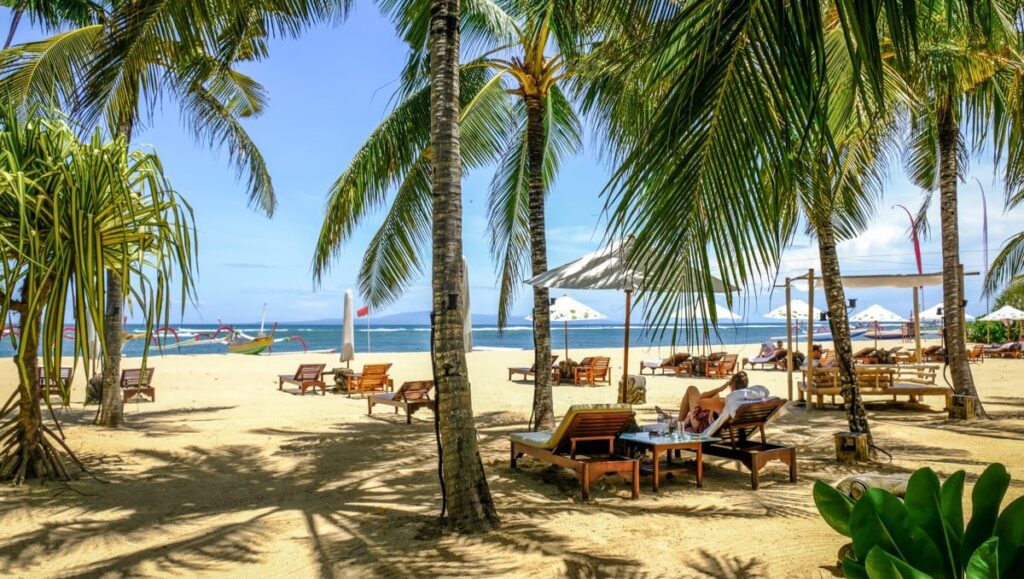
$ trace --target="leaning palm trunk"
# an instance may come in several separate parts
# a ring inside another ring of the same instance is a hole
[[[124,425],[123,400],[119,385],[123,333],[122,316],[123,292],[121,280],[113,271],[107,270],[106,275],[106,299],[103,328],[106,352],[103,358],[102,369],[103,384],[99,410],[94,422],[99,426],[116,428]]]
[[[544,103],[540,97],[533,95],[526,97],[528,162],[529,168],[529,223],[531,250],[532,276],[543,274],[547,269],[545,215],[545,195],[543,175],[544,155],[546,140],[544,121]],[[549,290],[544,287],[535,286],[533,290],[534,296],[533,316],[535,353],[535,380],[532,430],[547,430],[555,427],[551,381],[551,340]]]
[[[940,173],[939,177],[943,272],[943,314],[945,347],[953,381],[953,387],[957,395],[974,397],[979,414],[987,416],[978,397],[967,357],[965,330],[962,321],[962,308],[961,267],[959,258],[958,203],[957,181],[959,174],[957,158],[959,138],[959,130],[952,103],[948,102],[937,111]]]
[[[499,522],[480,459],[472,409],[470,385],[464,348],[462,310],[466,301],[460,296],[462,275],[461,206],[461,167],[459,137],[459,93],[458,70],[459,46],[459,0],[431,0],[429,50],[431,73],[431,144],[433,152],[432,197],[433,230],[432,235],[432,301],[433,311],[432,328],[433,370],[436,389],[436,417],[438,421],[441,485],[450,528],[458,532],[481,532],[494,528]]]
[[[870,434],[870,430],[862,400],[859,393],[852,354],[852,345],[846,310],[846,300],[836,247],[834,227],[831,221],[826,219],[822,225],[816,227],[824,290],[829,313],[829,319],[839,372],[841,391],[846,408],[846,415],[850,432]]]

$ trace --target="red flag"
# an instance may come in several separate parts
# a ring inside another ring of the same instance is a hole
[[[369,313],[369,306],[365,306],[357,310],[357,317],[364,317],[368,315]]]

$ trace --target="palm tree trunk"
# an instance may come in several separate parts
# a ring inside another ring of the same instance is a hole
[[[103,329],[106,350],[104,354],[102,369],[102,394],[97,415],[94,421],[94,425],[115,428],[124,426],[123,396],[120,389],[121,353],[124,338],[123,321],[123,305],[124,299],[122,281],[115,272],[108,270],[106,274],[106,300]],[[119,135],[125,139],[126,147],[130,144],[133,132],[134,115],[130,115],[120,123]]]
[[[5,50],[10,47],[21,19],[23,15],[27,0],[19,0],[18,4],[14,7],[13,12],[12,19],[7,37],[3,49]]]
[[[545,214],[545,191],[543,173],[546,138],[544,122],[544,101],[537,95],[528,95],[526,99],[527,121],[527,152],[529,177],[529,225],[531,244],[531,255],[532,275],[537,276],[547,271]],[[533,290],[534,298],[533,317],[535,353],[535,381],[533,405],[533,430],[550,430],[555,426],[551,380],[551,351],[550,306],[548,288],[535,286]]]
[[[824,289],[829,313],[829,319],[839,372],[840,386],[846,409],[849,432],[871,434],[862,400],[859,395],[852,353],[852,344],[846,309],[846,300],[837,253],[834,228],[831,221],[826,221],[816,228]]]
[[[979,414],[985,415],[974,383],[967,357],[965,329],[962,323],[961,304],[962,295],[960,273],[958,221],[958,200],[957,181],[959,177],[958,159],[959,130],[952,103],[948,101],[937,109],[940,169],[939,182],[943,272],[943,314],[945,347],[953,381],[953,387],[957,395],[974,397]]]
[[[466,303],[461,293],[462,244],[461,167],[459,133],[459,0],[431,0],[429,47],[431,74],[431,145],[433,152],[432,196],[433,200],[432,267],[432,356],[436,395],[441,483],[449,527],[458,532],[469,533],[486,531],[495,528],[499,522],[479,454],[471,400],[471,392],[463,340],[462,309]]]

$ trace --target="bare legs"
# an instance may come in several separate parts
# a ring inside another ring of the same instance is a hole
[[[694,386],[689,386],[686,391],[682,399],[680,407],[679,416],[680,421],[684,420],[689,414],[691,410],[697,407],[701,394],[699,390]]]

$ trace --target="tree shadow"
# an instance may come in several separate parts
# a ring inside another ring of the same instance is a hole
[[[765,576],[764,569],[765,564],[756,557],[747,559],[739,556],[719,556],[704,549],[700,549],[697,555],[685,561],[685,565],[700,576],[722,579],[747,579]]]

